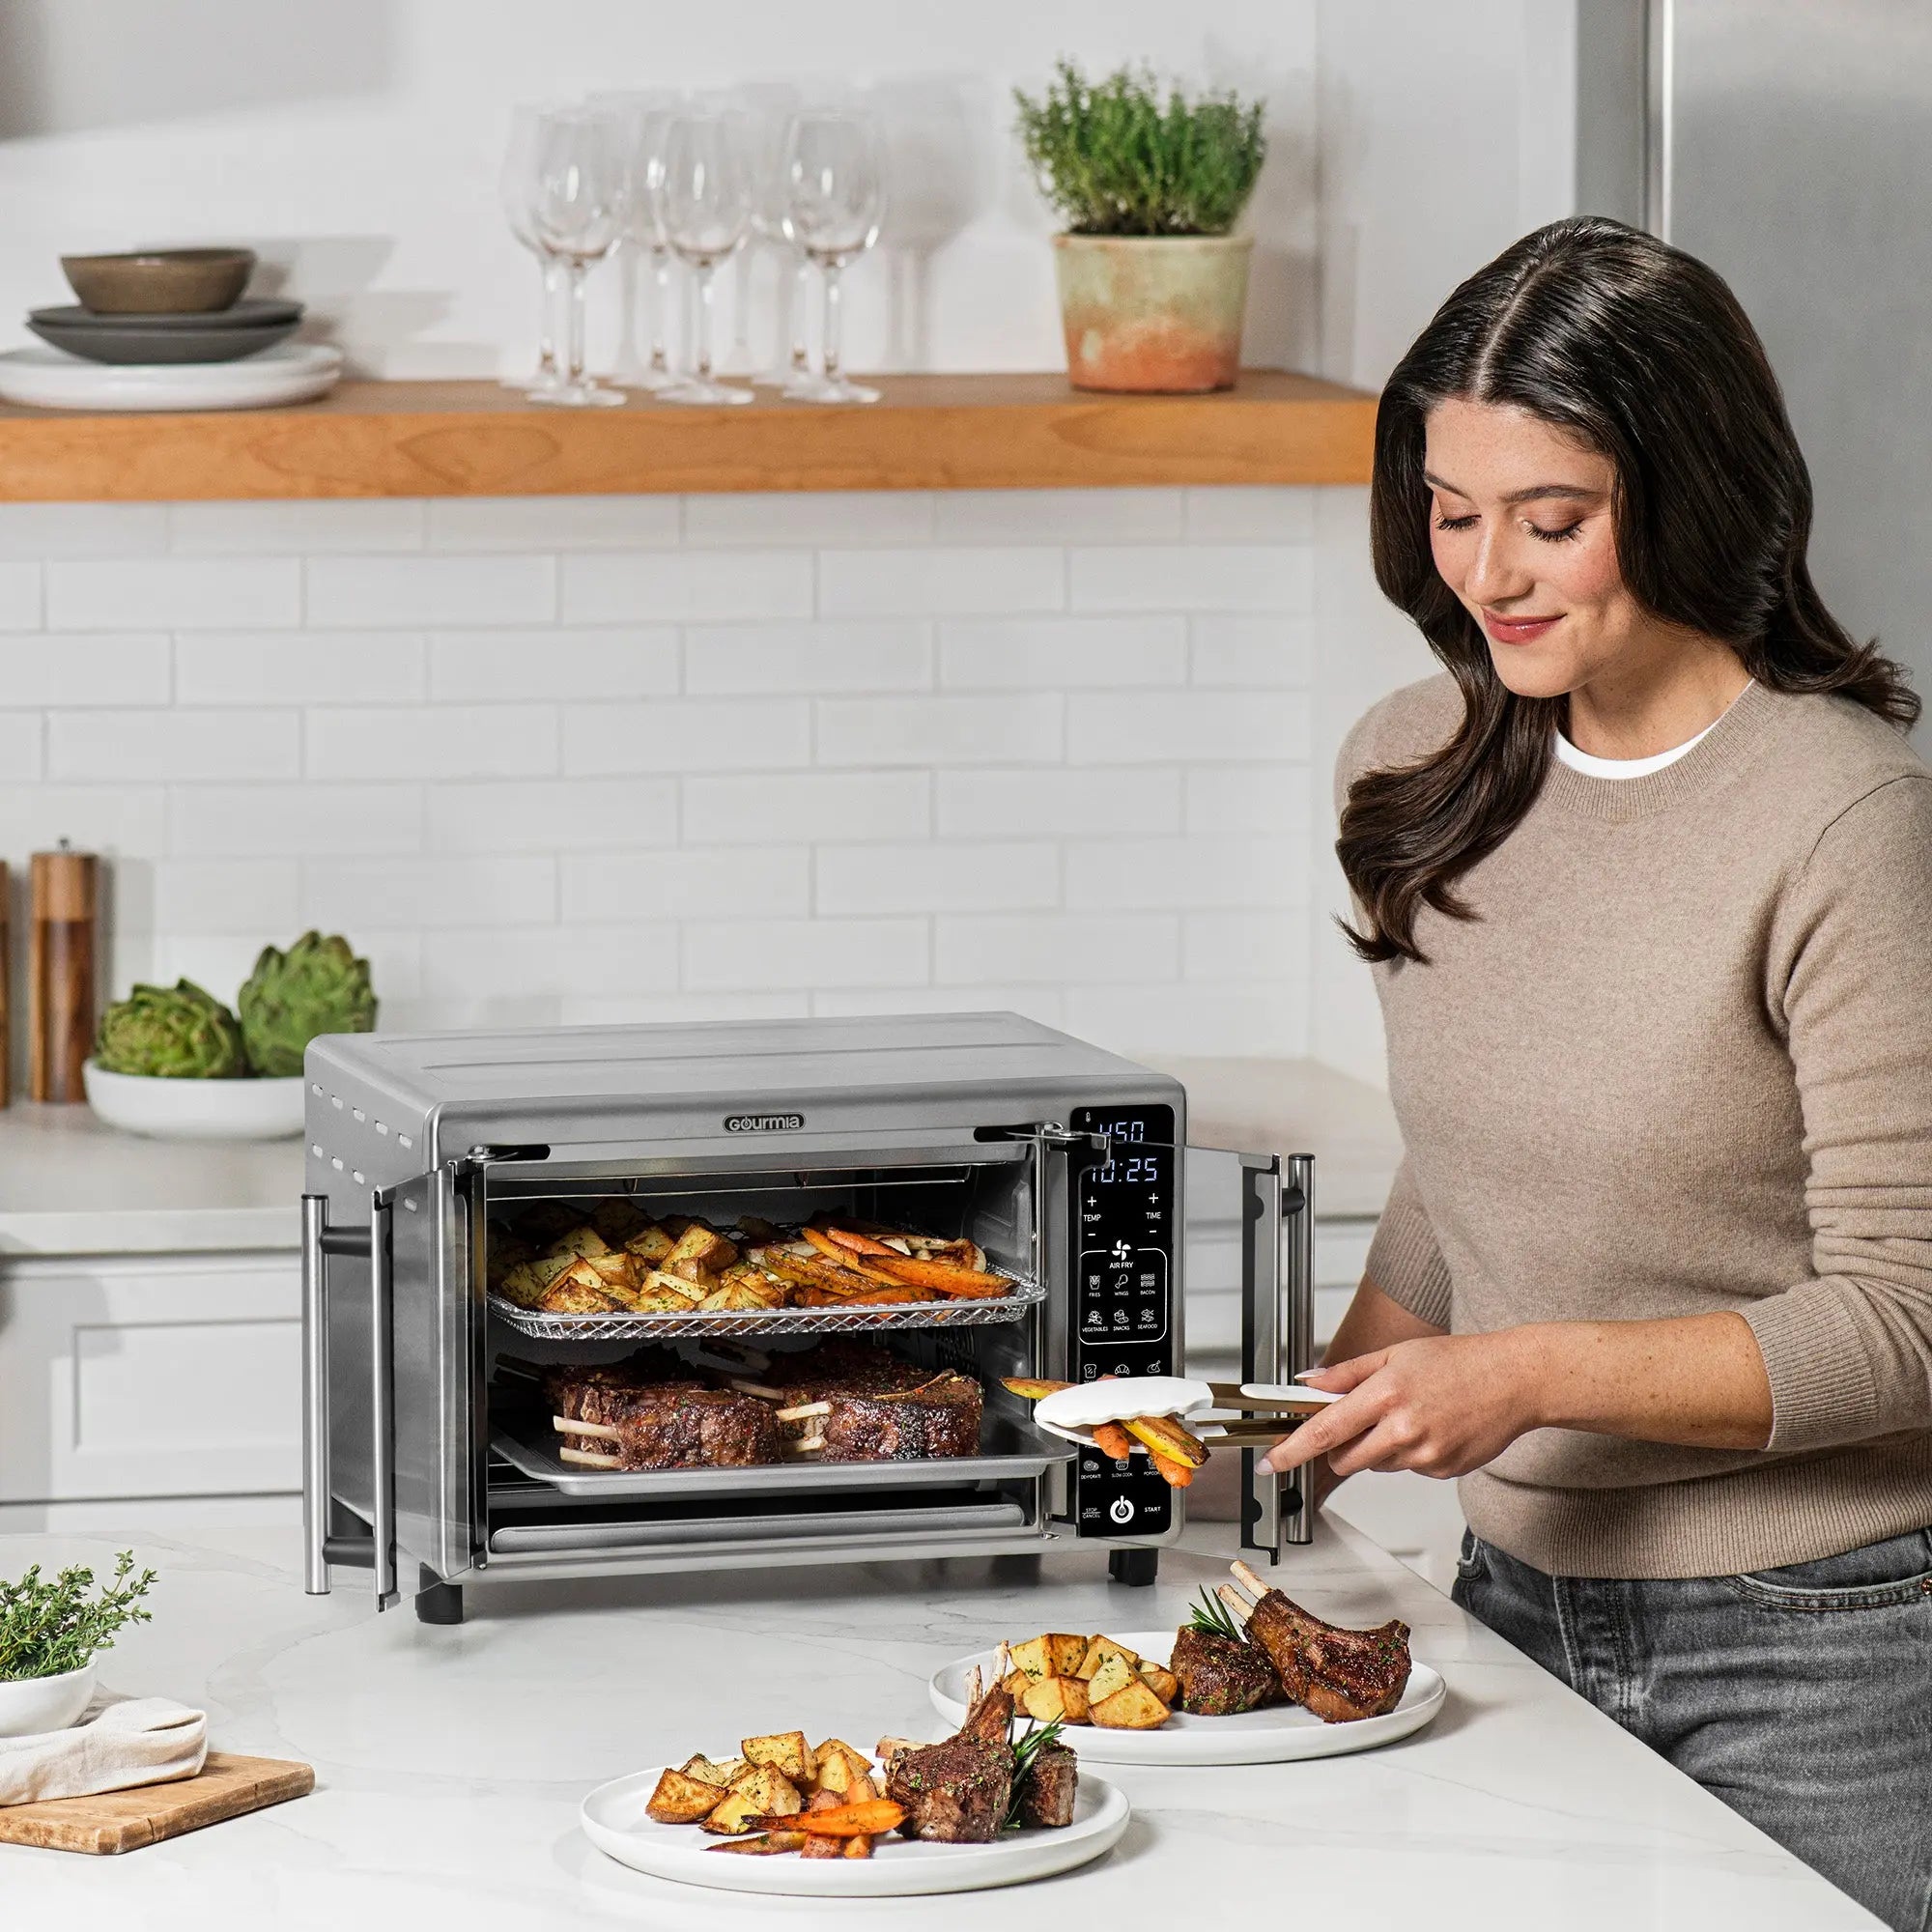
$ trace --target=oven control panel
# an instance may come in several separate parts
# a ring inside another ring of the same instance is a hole
[[[1178,1162],[1173,1109],[1082,1107],[1068,1121],[1073,1129],[1109,1135],[1109,1155],[1089,1151],[1075,1155],[1070,1172],[1074,1292],[1070,1322],[1070,1376],[1077,1380],[1180,1373],[1173,1346]],[[1155,1536],[1166,1532],[1172,1524],[1172,1492],[1144,1456],[1121,1463],[1089,1449],[1077,1458],[1073,1482],[1074,1517],[1079,1535],[1105,1537]]]

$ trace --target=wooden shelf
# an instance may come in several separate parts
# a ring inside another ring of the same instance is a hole
[[[1369,479],[1375,397],[1291,372],[1253,371],[1234,390],[1204,396],[1113,396],[1074,391],[1061,375],[935,375],[878,378],[886,399],[870,407],[830,408],[760,398],[749,407],[696,409],[636,401],[629,408],[579,411],[540,408],[493,383],[345,383],[323,401],[280,410],[194,413],[86,413],[0,407],[0,500],[134,500],[1345,483]]]

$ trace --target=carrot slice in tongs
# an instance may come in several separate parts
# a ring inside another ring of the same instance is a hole
[[[1013,1293],[1014,1284],[1001,1276],[892,1255],[867,1258],[867,1266],[898,1280],[928,1289],[936,1293],[964,1297],[991,1297]]]

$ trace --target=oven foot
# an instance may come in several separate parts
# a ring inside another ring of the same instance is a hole
[[[417,1620],[423,1624],[439,1626],[462,1625],[464,1618],[464,1598],[462,1585],[444,1582],[425,1565],[420,1570],[419,1591],[414,1600]]]
[[[1132,1548],[1116,1549],[1110,1552],[1109,1567],[1111,1580],[1127,1586],[1142,1587],[1153,1585],[1157,1579],[1160,1551],[1156,1548]]]

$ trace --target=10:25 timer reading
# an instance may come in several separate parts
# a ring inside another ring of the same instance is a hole
[[[1108,1159],[1090,1170],[1089,1178],[1096,1185],[1151,1182],[1159,1179],[1157,1156],[1151,1152],[1122,1154],[1114,1151],[1123,1144],[1130,1145],[1145,1140],[1145,1121],[1124,1119],[1097,1123],[1096,1130],[1109,1136],[1110,1148]]]

